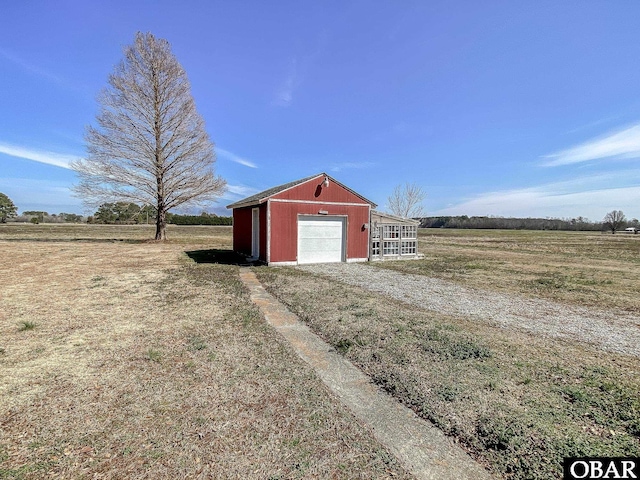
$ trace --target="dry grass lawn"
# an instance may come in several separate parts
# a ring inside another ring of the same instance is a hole
[[[295,268],[260,268],[254,269],[263,284],[305,322],[383,388],[452,437],[494,473],[505,478],[526,479],[562,478],[561,459],[571,456],[640,456],[640,358],[603,352],[591,346],[566,340],[557,340],[433,312]],[[527,232],[428,230],[420,234],[420,251],[425,254],[425,260],[371,263],[369,269],[385,268],[448,279],[469,286],[600,307],[636,311],[640,305],[640,236],[561,232]]]
[[[290,267],[254,269],[263,284],[326,341],[360,368],[384,389],[458,441],[478,460],[499,476],[524,480],[562,478],[562,458],[572,456],[640,456],[640,358],[606,353],[582,344],[539,337],[520,331],[503,329],[480,322],[437,314],[372,292]]]
[[[4,225],[0,227],[0,249],[4,261],[0,276],[0,478],[361,478],[408,477],[395,461],[326,390],[314,374],[294,355],[289,347],[266,325],[238,279],[236,265],[196,264],[184,254],[185,250],[229,248],[230,230],[224,227],[170,227],[168,244],[145,243],[152,230],[147,227]]]
[[[597,232],[581,232],[489,230],[421,229],[419,233],[419,251],[426,256],[423,260],[407,262],[380,262],[375,266],[451,280],[471,287],[522,294],[566,302],[617,310],[640,311],[640,236],[621,233],[614,235]]]

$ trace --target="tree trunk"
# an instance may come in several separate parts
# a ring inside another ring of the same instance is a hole
[[[155,240],[162,241],[166,240],[166,213],[164,210],[159,208],[158,210],[156,222],[156,231]]]

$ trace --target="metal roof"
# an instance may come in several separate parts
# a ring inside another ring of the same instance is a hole
[[[308,177],[274,187],[263,191],[228,205],[226,208],[230,209],[260,204],[267,200],[269,198],[284,191],[319,177],[327,177],[332,181],[360,198],[374,207],[377,205],[325,173],[320,173]]]
[[[401,223],[412,224],[416,225],[420,224],[420,221],[409,218],[402,217],[382,212],[375,210],[371,211],[372,220],[373,222],[373,216],[377,216],[391,220],[390,224],[391,223]]]

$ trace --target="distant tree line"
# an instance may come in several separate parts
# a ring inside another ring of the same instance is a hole
[[[152,207],[148,205],[140,206],[131,202],[117,202],[113,203],[104,203],[99,206],[97,211],[93,215],[88,217],[87,223],[104,224],[130,224],[151,223],[155,223],[156,210]]]
[[[583,216],[569,219],[547,218],[524,218],[481,216],[464,216],[443,216],[425,217],[420,219],[422,228],[444,228],[477,229],[546,230],[587,231],[596,231],[609,230],[612,228],[605,221],[593,222]],[[616,222],[616,230],[629,226],[640,228],[640,224],[636,218],[630,221]]]
[[[29,210],[23,212],[19,215],[14,216],[11,220],[15,222],[28,222],[36,224],[43,223],[80,223],[85,221],[84,217],[78,214],[61,212],[57,214],[44,211]]]
[[[228,216],[219,216],[204,212],[199,215],[187,215],[167,214],[167,220],[169,224],[184,225],[232,225],[232,217]]]
[[[94,214],[87,219],[87,223],[104,224],[155,224],[157,212],[155,207],[148,205],[140,206],[135,203],[129,202],[118,202],[114,203],[103,203]],[[168,213],[166,217],[167,223],[181,225],[231,225],[232,217],[226,217],[218,216],[212,213],[203,212],[199,215],[183,215]]]

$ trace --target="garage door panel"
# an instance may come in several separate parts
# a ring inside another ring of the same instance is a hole
[[[303,234],[304,238],[332,239],[336,239],[340,240],[342,237],[342,227],[337,228],[333,227],[317,226],[303,226]]]
[[[325,263],[337,263],[342,260],[336,256],[334,252],[327,252],[317,251],[310,255],[301,256],[298,262],[300,264]]]
[[[340,218],[324,217],[318,218],[300,218],[298,224],[298,263],[317,263],[340,262],[343,258],[344,232],[344,220]]]
[[[309,239],[305,239],[301,240],[301,251],[310,251],[341,252],[342,248],[342,243],[340,238],[336,239],[328,239],[313,238]]]

